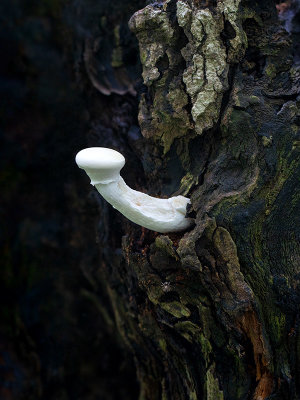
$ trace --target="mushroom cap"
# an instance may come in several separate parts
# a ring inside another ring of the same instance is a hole
[[[83,169],[110,169],[114,168],[119,171],[125,164],[125,159],[123,155],[115,150],[109,148],[99,147],[90,147],[92,148],[87,148],[80,151],[76,156],[76,162],[79,167]]]
[[[122,154],[112,149],[101,147],[91,147],[80,151],[76,156],[76,162],[79,167],[85,170],[91,179],[91,183],[94,185],[98,183],[108,183],[114,180],[116,180],[119,175],[120,170],[122,169],[125,163],[125,159]]]

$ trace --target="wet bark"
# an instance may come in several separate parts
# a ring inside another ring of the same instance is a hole
[[[34,248],[36,264],[47,264],[45,276],[49,277],[53,268],[61,279],[49,288],[62,297],[54,303],[52,295],[36,296],[52,306],[38,319],[46,333],[56,345],[60,340],[45,323],[48,317],[64,327],[65,340],[62,346],[78,346],[82,349],[63,361],[50,362],[41,341],[24,312],[15,312],[22,339],[4,333],[9,343],[21,342],[24,351],[12,351],[27,372],[28,382],[35,377],[34,389],[21,385],[15,390],[44,398],[122,398],[146,400],[221,399],[229,400],[246,399],[298,399],[300,395],[300,330],[299,165],[300,73],[298,45],[297,5],[292,6],[290,21],[271,0],[256,2],[244,0],[208,1],[168,0],[145,5],[143,1],[117,3],[113,6],[91,0],[88,4],[74,1],[57,7],[61,14],[52,16],[62,27],[49,36],[59,42],[64,34],[58,59],[64,56],[68,71],[71,84],[61,78],[61,102],[55,109],[65,105],[60,118],[67,118],[68,128],[62,122],[53,144],[47,124],[58,127],[49,114],[42,120],[45,133],[27,148],[26,161],[40,142],[48,144],[41,149],[58,149],[57,139],[62,141],[59,170],[55,156],[45,174],[50,180],[55,170],[55,190],[37,178],[34,168],[43,165],[43,153],[35,167],[29,164],[31,188],[20,199],[28,201],[37,180],[42,188],[41,198],[46,206],[60,211],[59,222],[67,217],[71,223],[37,243],[28,233],[45,231],[29,224],[26,213],[16,217],[23,228],[16,232],[11,227],[8,236],[10,243],[20,243],[16,264],[21,259],[21,248]],[[189,232],[161,235],[136,226],[114,210],[89,186],[87,178],[71,162],[76,152],[85,146],[109,146],[123,153],[127,160],[122,175],[131,187],[154,196],[168,197],[175,194],[182,194],[191,198],[192,205],[187,214],[196,221]],[[117,361],[127,365],[121,379],[125,391],[118,388],[113,362]],[[139,395],[128,388],[128,382],[134,387],[134,374],[127,353],[133,357],[139,386]],[[60,200],[49,203],[49,192],[59,193],[65,205],[62,210]],[[83,376],[91,384],[87,385],[79,380],[77,389],[67,382]],[[61,318],[54,317],[55,307],[67,302]],[[59,171],[67,166],[65,193],[60,193],[64,178]],[[82,362],[82,354],[87,355],[82,374],[74,364]],[[116,350],[117,356],[108,356],[107,343]],[[83,320],[78,317],[84,308],[90,312]],[[62,255],[59,251],[62,238],[67,238]],[[62,276],[57,270],[65,263],[67,272]],[[40,287],[40,277],[35,273],[35,287]],[[11,188],[6,202],[15,195],[15,188]],[[10,257],[8,253],[7,275],[11,274]],[[10,132],[24,132],[13,125]],[[105,375],[105,365],[109,365],[109,379]],[[111,362],[97,363],[104,356]],[[29,178],[19,176],[21,185]],[[99,337],[92,333],[96,329],[102,332]],[[27,353],[34,354],[30,361],[26,360]],[[23,262],[25,273],[31,267]],[[103,378],[97,382],[97,369]],[[18,301],[7,310],[18,308]],[[44,212],[40,206],[40,214],[46,220]],[[78,337],[70,339],[74,330]],[[23,286],[18,282],[15,290]]]
[[[154,195],[169,196],[175,193],[190,196],[192,205],[188,215],[195,217],[195,225],[189,232],[169,235],[159,235],[136,226],[111,210],[101,229],[108,236],[101,243],[103,249],[103,268],[119,331],[134,355],[140,386],[140,399],[297,399],[299,395],[299,183],[299,67],[293,32],[289,34],[278,17],[278,9],[273,1],[252,2],[242,1],[192,2],[171,0],[151,4],[134,14],[128,24],[139,40],[144,85],[139,95],[139,124],[143,138],[132,141],[129,133],[128,147],[122,148],[130,161],[124,175],[134,187]],[[122,256],[112,262],[111,253],[117,247],[115,225],[111,221],[119,221],[123,228],[119,240],[122,244]],[[131,161],[133,152],[138,160]],[[137,172],[143,169],[144,176]]]

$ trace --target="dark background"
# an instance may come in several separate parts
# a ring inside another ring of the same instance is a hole
[[[140,71],[137,42],[128,29],[127,22],[132,13],[144,5],[144,1],[66,0],[2,0],[0,6],[0,40],[1,52],[0,75],[1,105],[0,109],[1,131],[0,179],[1,183],[0,216],[1,275],[0,286],[0,399],[132,399],[137,398],[138,388],[133,361],[119,338],[101,285],[99,249],[99,236],[103,235],[99,212],[101,201],[89,185],[88,177],[74,165],[74,157],[79,150],[90,145],[112,145],[117,138],[130,132],[132,141],[138,140],[139,134],[135,119],[138,99],[134,87],[138,90]],[[115,107],[115,114],[106,113],[106,106],[109,111]]]

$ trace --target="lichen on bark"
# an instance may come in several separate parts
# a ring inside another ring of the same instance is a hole
[[[184,193],[192,199],[188,214],[195,218],[195,224],[188,232],[160,235],[138,228],[120,217],[125,234],[122,239],[123,256],[116,261],[104,254],[109,292],[119,331],[134,355],[141,387],[140,399],[195,399],[258,400],[271,398],[283,400],[287,388],[293,400],[299,398],[300,388],[296,381],[299,372],[297,356],[292,359],[288,351],[299,352],[299,293],[299,255],[297,219],[299,215],[299,197],[294,189],[299,168],[298,148],[299,138],[299,65],[293,65],[291,41],[278,22],[275,7],[271,0],[253,3],[249,0],[207,1],[168,0],[151,4],[132,15],[129,25],[138,38],[144,85],[140,91],[139,118],[143,142],[129,142],[145,168],[146,181],[140,180],[141,186],[148,187],[154,195],[163,194],[167,184],[174,188],[174,174]],[[107,231],[113,236],[111,225],[106,224]]]
[[[160,140],[164,148],[166,153],[170,148],[174,139],[186,135],[191,127],[188,113],[185,108],[188,104],[188,97],[185,90],[181,75],[181,69],[182,57],[177,48],[179,40],[181,40],[177,24],[171,20],[169,8],[171,7],[173,0],[167,0],[164,4],[150,5],[135,13],[131,18],[129,22],[129,26],[136,35],[139,41],[140,55],[141,62],[143,66],[143,80],[147,88],[141,96],[139,112],[139,121],[142,133],[147,138],[153,137]]]
[[[218,2],[218,6],[212,11],[208,9],[200,9],[192,3],[181,0],[177,2],[173,0],[168,0],[162,4],[149,5],[132,16],[129,23],[130,28],[136,34],[139,41],[140,57],[143,67],[143,77],[144,83],[147,87],[146,93],[141,95],[139,118],[142,134],[147,138],[152,137],[159,140],[164,148],[164,153],[168,152],[175,138],[200,134],[205,130],[212,128],[218,120],[224,93],[229,89],[228,77],[231,66],[236,63],[243,57],[246,45],[246,37],[241,25],[241,18],[238,12],[240,1]],[[191,115],[187,112],[191,108]]]
[[[156,149],[153,176],[159,179],[159,172],[165,168],[172,157],[182,173],[181,190],[192,199],[191,213],[195,218],[195,226],[186,234],[141,236],[138,242],[129,234],[123,244],[127,270],[132,271],[144,296],[139,304],[138,323],[133,340],[128,339],[132,326],[123,331],[138,358],[137,365],[146,388],[149,383],[144,376],[164,376],[157,384],[154,398],[171,399],[199,398],[208,399],[266,399],[273,393],[281,397],[284,385],[289,386],[295,400],[297,394],[289,380],[296,369],[295,363],[288,361],[287,345],[290,341],[288,334],[295,327],[297,296],[289,278],[298,280],[296,233],[295,223],[290,220],[300,202],[291,188],[299,166],[296,155],[297,149],[299,105],[298,67],[291,62],[291,42],[278,23],[275,8],[270,2],[252,3],[248,1],[200,1],[169,0],[152,4],[134,14],[129,25],[138,38],[145,86],[141,94],[139,112],[141,131],[149,148]],[[134,348],[137,341],[141,347],[141,340],[156,353],[147,364]],[[285,208],[284,214],[290,222],[284,230],[274,218],[284,224],[279,209],[285,195],[293,206]],[[279,306],[280,299],[278,281],[289,299],[289,306]],[[144,397],[152,399],[148,392]],[[283,239],[278,240],[279,231]]]

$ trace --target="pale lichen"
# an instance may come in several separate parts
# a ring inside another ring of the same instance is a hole
[[[153,137],[160,140],[164,148],[165,153],[169,150],[175,138],[185,136],[192,127],[188,111],[186,109],[189,101],[182,78],[182,71],[178,67],[183,60],[178,47],[179,34],[171,19],[170,13],[167,6],[172,2],[168,0],[164,3],[164,7],[160,7],[153,5],[149,5],[132,16],[129,22],[129,27],[136,35],[139,41],[140,57],[143,68],[142,74],[145,85],[151,89],[151,96],[150,91],[141,95],[138,119],[143,136],[148,138]]]
[[[163,5],[152,4],[135,13],[129,21],[129,26],[139,39],[140,57],[143,68],[143,79],[149,93],[141,95],[139,117],[142,134],[146,137],[158,138],[162,143],[165,153],[169,150],[175,138],[185,136],[191,133],[202,134],[203,131],[213,127],[218,120],[224,92],[229,88],[228,77],[230,65],[237,62],[243,57],[246,44],[246,37],[243,31],[238,10],[241,0],[229,0],[225,3],[220,1],[213,11],[208,8],[202,9],[183,0],[166,0]],[[176,21],[174,17],[174,5],[176,13]],[[226,29],[230,31],[226,36]]]
[[[160,77],[160,74],[156,64],[164,55],[168,47],[174,36],[174,31],[169,20],[167,12],[165,10],[148,5],[143,9],[136,12],[131,18],[129,22],[129,27],[136,35],[139,41],[140,57],[143,67],[143,74],[142,74],[145,85],[149,86]]]
[[[228,89],[228,74],[230,63],[235,62],[243,55],[243,49],[245,42],[245,36],[238,21],[237,12],[240,1],[231,1],[226,4],[219,2],[214,14],[208,9],[193,10],[192,7],[182,0],[177,1],[177,16],[178,22],[189,39],[189,43],[181,50],[182,55],[186,61],[187,67],[183,73],[183,80],[186,86],[186,89],[192,100],[192,117],[195,123],[195,129],[198,134],[202,134],[203,130],[211,128],[218,119],[224,92]],[[224,30],[224,18],[231,26],[235,33],[235,37],[228,41],[230,43],[227,49],[222,39],[222,34]]]

